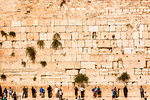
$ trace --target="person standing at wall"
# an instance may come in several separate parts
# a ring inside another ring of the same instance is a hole
[[[44,90],[41,86],[40,91],[41,98],[45,97],[44,96],[43,92],[44,94]]]
[[[4,94],[6,97],[7,99],[7,92],[8,94],[6,87],[4,90]]]
[[[124,92],[124,97],[127,98],[128,90],[126,85],[123,90]]]
[[[48,93],[48,97],[51,98],[52,96],[51,97],[52,88],[49,84],[49,87],[47,89]]]
[[[12,95],[13,91],[10,86],[9,93],[9,98],[12,98]]]
[[[26,98],[26,89],[24,85],[23,92],[22,98]]]
[[[63,93],[61,88],[59,91],[59,100],[63,100],[62,95],[63,97]]]
[[[96,88],[95,86],[92,90],[93,94],[93,97],[97,98],[96,97]]]
[[[58,92],[58,88],[59,87],[55,86],[55,91],[56,99],[59,95]]]
[[[75,92],[75,96],[77,100],[78,94],[78,88],[76,87],[74,88]]]
[[[32,98],[33,98],[37,97],[35,96],[36,90],[35,91],[34,87],[31,88],[32,94]]]
[[[144,98],[144,90],[142,86],[140,88],[141,98]]]
[[[113,88],[112,93],[112,100],[116,100],[113,98],[116,98],[115,88],[114,90]]]
[[[97,91],[98,97],[101,97],[101,90],[98,86]]]
[[[15,91],[13,95],[14,100],[17,100],[17,96]]]
[[[81,98],[84,98],[84,87],[82,85],[80,89],[81,93]]]

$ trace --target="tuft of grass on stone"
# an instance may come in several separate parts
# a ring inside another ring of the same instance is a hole
[[[20,63],[24,66],[22,67],[26,67],[26,63],[27,62],[23,61]]]
[[[77,76],[76,74],[74,79],[75,83],[88,83],[88,79],[90,79],[84,74],[80,74],[80,72]]]
[[[1,33],[2,37],[5,37],[7,39],[8,34],[2,30]]]
[[[126,72],[122,73],[117,79],[120,81],[124,82],[124,83],[128,82],[129,78],[130,80],[130,75]]]
[[[34,63],[36,58],[36,49],[35,51],[34,47],[27,47],[26,50],[26,52],[32,62]]]
[[[9,34],[9,36],[14,37],[16,37],[16,33],[14,31],[10,31]]]
[[[6,80],[6,75],[4,74],[2,74],[1,77],[2,80]]]
[[[44,46],[45,44],[43,40],[39,40],[37,41],[37,45],[38,45],[40,49],[44,49]]]
[[[41,61],[40,63],[44,68],[47,64],[47,62],[45,61]]]

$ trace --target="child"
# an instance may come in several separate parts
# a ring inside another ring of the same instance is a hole
[[[144,94],[144,100],[147,100],[148,95],[147,97],[146,93],[146,91]]]
[[[80,95],[78,99],[79,100],[80,100]]]

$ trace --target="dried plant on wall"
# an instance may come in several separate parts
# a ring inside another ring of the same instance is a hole
[[[35,58],[36,55],[36,49],[35,51],[34,47],[27,47],[26,50],[27,55],[29,55],[29,57],[32,61],[34,64],[36,57]]]
[[[13,53],[12,51],[11,56],[14,57],[15,55],[14,51]]]
[[[47,62],[45,61],[41,61],[40,63],[44,68],[47,64]]]
[[[133,29],[133,26],[131,24],[127,24],[126,27],[129,29]]]
[[[66,5],[66,2],[67,1],[63,0],[62,1],[60,5],[61,8],[65,3]]]
[[[126,72],[123,73],[117,78],[118,80],[123,82],[126,83],[127,83],[130,78],[130,75]]]
[[[10,33],[9,31],[9,36],[16,37],[16,33],[12,31]]]
[[[38,39],[37,44],[40,49],[44,49],[44,46],[45,44],[43,40],[39,40]]]
[[[6,75],[4,74],[2,74],[1,77],[2,80],[6,80]]]
[[[2,30],[1,33],[2,37],[5,36],[6,40],[8,35],[8,34]]]
[[[80,83],[80,84],[84,83],[88,83],[88,79],[90,79],[84,74],[82,74],[78,73],[80,74],[76,75],[74,79],[75,83]]]
[[[51,45],[53,49],[57,50],[61,48],[62,48],[62,44],[59,40],[61,39],[59,34],[57,33],[55,33],[53,37],[53,41]]]
[[[24,61],[21,62],[21,63],[23,66],[24,68],[26,66],[26,62]]]

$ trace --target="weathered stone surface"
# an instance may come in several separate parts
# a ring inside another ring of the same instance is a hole
[[[0,80],[1,85],[2,84],[8,83],[8,85],[15,84],[22,85],[32,83],[34,86],[35,82],[33,80],[34,76],[37,78],[36,82],[39,86],[48,83],[60,85],[61,81],[64,86],[71,85],[74,80],[74,76],[79,73],[86,74],[89,78],[89,84],[95,85],[99,84],[104,85],[118,85],[122,84],[115,80],[120,74],[127,71],[131,77],[129,84],[131,86],[146,84],[150,84],[149,79],[150,75],[149,71],[150,65],[150,37],[149,33],[150,33],[149,5],[149,1],[128,1],[124,2],[123,0],[105,2],[105,0],[85,1],[87,0],[67,0],[66,4],[60,8],[60,2],[56,0],[51,1],[47,0],[0,0],[1,7],[0,14],[0,31],[5,31],[8,35],[0,34],[0,74],[5,73],[8,79],[5,82]],[[59,41],[63,47],[56,50],[52,47],[53,37],[56,32],[60,35]],[[33,64],[27,53],[25,48],[29,46],[33,46],[36,51],[35,61]],[[44,40],[44,48],[40,49],[36,42],[39,40]],[[40,63],[42,61],[47,61],[47,66],[42,67]],[[17,34],[14,37],[9,35],[9,31],[13,31]],[[26,62],[26,66],[24,68],[22,64],[23,61]],[[14,52],[16,56],[10,56]],[[25,11],[28,9],[30,12]]]

